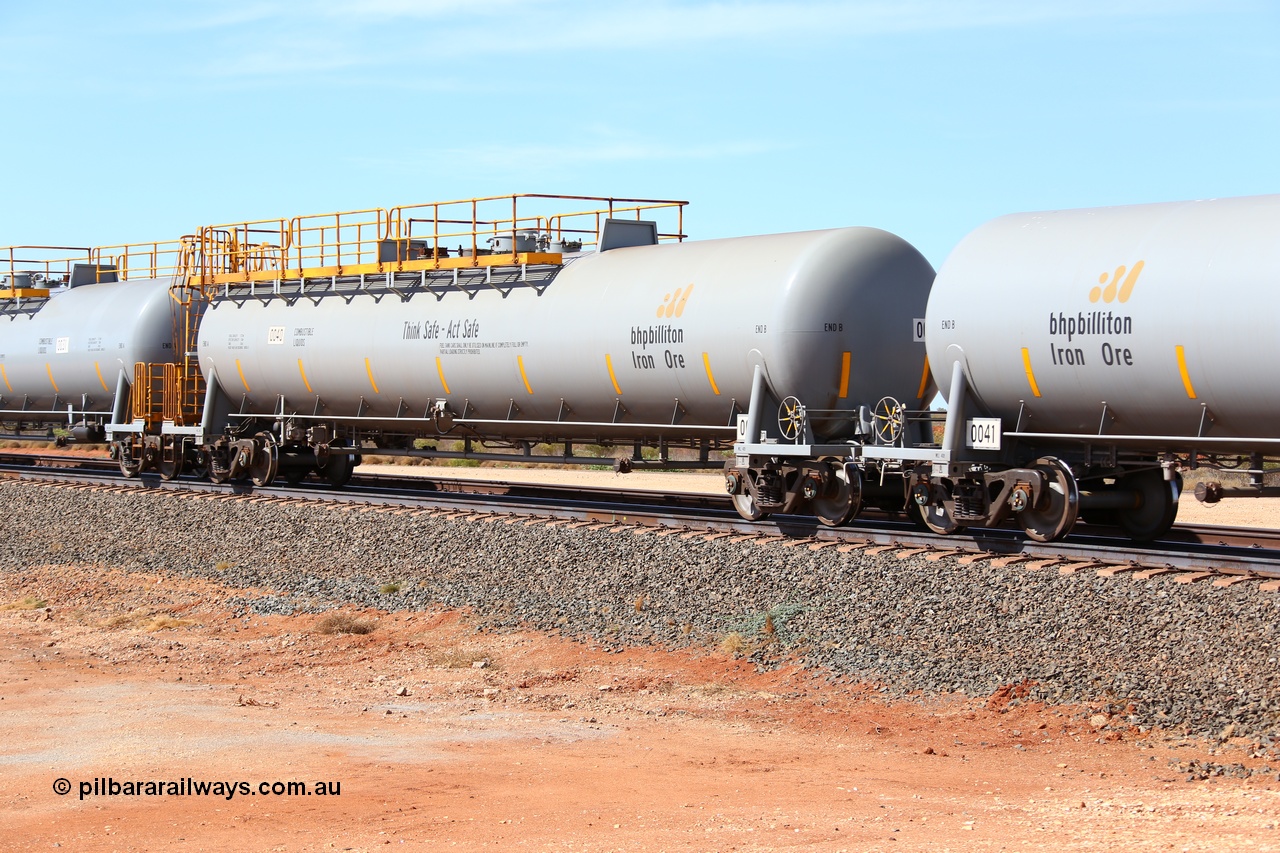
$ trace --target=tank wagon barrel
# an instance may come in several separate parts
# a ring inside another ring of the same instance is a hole
[[[824,438],[850,433],[849,401],[863,398],[872,378],[848,365],[868,366],[883,344],[884,329],[860,303],[870,278],[881,291],[875,304],[897,312],[921,312],[933,270],[904,242],[876,229],[844,229],[698,242],[683,241],[681,202],[624,200],[611,207],[532,215],[518,206],[496,212],[472,201],[421,205],[325,226],[257,222],[239,233],[280,233],[285,252],[254,250],[267,269],[244,268],[226,260],[245,239],[227,236],[205,253],[214,272],[203,279],[211,291],[199,333],[200,368],[223,411],[213,419],[237,424],[235,434],[213,440],[214,476],[231,475],[239,457],[277,453],[256,478],[277,467],[289,476],[338,464],[340,480],[356,447],[372,445],[427,455],[469,453],[475,441],[526,448],[544,442],[583,443],[628,445],[634,453],[624,466],[645,464],[640,448],[656,446],[662,465],[676,464],[666,451],[677,444],[698,449],[696,464],[711,465],[711,451],[730,448],[760,369],[772,387],[787,387],[841,416],[814,422]],[[896,388],[919,383],[923,347],[916,366],[881,365]],[[676,215],[675,229],[659,227],[662,215]],[[463,451],[442,449],[441,442],[461,439]],[[350,242],[322,236],[345,228]],[[326,267],[293,267],[309,259]],[[204,234],[236,234],[221,227]]]
[[[947,469],[935,466],[929,481],[938,499],[928,502],[941,525],[987,524],[1012,513],[1038,538],[1064,535],[1080,513],[1089,521],[1116,522],[1140,540],[1157,537],[1172,525],[1181,491],[1181,470],[1221,462],[1253,472],[1258,489],[1265,457],[1280,455],[1280,401],[1272,368],[1280,354],[1280,340],[1268,326],[1280,309],[1279,195],[1011,215],[977,228],[956,247],[938,274],[927,310],[928,352],[952,411],[964,412],[967,430],[955,436]]]
[[[59,246],[17,246],[0,249],[0,420],[14,437],[55,437],[62,442],[70,436],[87,441],[103,441],[108,423],[124,416],[119,404],[133,383],[136,364],[170,360],[176,311],[168,296],[181,246],[176,242],[169,244],[144,244],[89,249]]]

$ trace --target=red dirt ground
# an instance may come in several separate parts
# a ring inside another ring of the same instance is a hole
[[[93,569],[57,568],[0,577],[0,602],[48,603],[43,608],[0,610],[0,717],[5,735],[0,757],[0,832],[10,850],[354,850],[476,848],[548,850],[1280,850],[1280,785],[1273,776],[1188,782],[1169,761],[1193,758],[1260,765],[1240,745],[1210,757],[1203,746],[1134,730],[1081,709],[1008,704],[1019,692],[1013,685],[988,698],[886,701],[873,685],[837,686],[796,668],[766,673],[719,651],[633,650],[618,654],[538,632],[490,633],[459,612],[348,614],[377,624],[365,635],[321,633],[318,615],[234,617],[227,598],[247,593],[206,583]],[[79,796],[81,783],[188,779],[204,781],[341,783],[338,796]],[[71,782],[70,794],[53,792],[58,778]]]

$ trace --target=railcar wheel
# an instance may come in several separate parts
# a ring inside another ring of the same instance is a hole
[[[952,486],[946,481],[941,482],[920,482],[913,486],[908,497],[906,513],[914,524],[921,525],[937,535],[951,535],[963,531],[965,526],[956,521],[951,508],[947,506],[947,502],[952,500]]]
[[[1067,534],[1076,523],[1079,507],[1079,494],[1076,480],[1068,465],[1054,457],[1044,457],[1034,462],[1034,467],[1044,473],[1047,479],[1047,488],[1042,494],[1040,507],[1025,509],[1017,515],[1018,520],[1028,537],[1039,542],[1049,542],[1058,540]]]
[[[221,485],[230,481],[230,473],[228,465],[222,460],[213,459],[209,467],[209,479],[212,483]]]
[[[220,439],[212,443],[205,445],[202,455],[210,482],[221,485],[229,482],[231,461],[229,443],[224,439]]]
[[[1117,488],[1137,491],[1141,496],[1141,505],[1134,509],[1121,510],[1116,513],[1116,521],[1124,532],[1135,540],[1144,542],[1154,540],[1168,532],[1175,520],[1182,486],[1182,475],[1176,475],[1172,481],[1165,481],[1160,469],[1148,469],[1123,476],[1117,483]]]
[[[254,485],[261,487],[269,486],[273,482],[278,470],[279,458],[277,446],[270,435],[263,434],[259,436],[262,445],[257,448],[248,471],[249,476]]]
[[[170,481],[180,476],[183,470],[187,449],[185,440],[178,439],[174,441],[170,449],[172,459],[165,459],[163,447],[157,466],[160,475],[163,480]]]
[[[287,485],[291,487],[297,487],[308,475],[308,470],[304,468],[295,466],[283,467],[280,473],[284,478]]]
[[[130,478],[137,477],[141,469],[141,461],[133,457],[131,444],[126,441],[118,441],[112,444],[111,455],[117,462],[123,476]]]
[[[912,502],[908,511],[909,515],[932,532],[939,535],[952,535],[963,531],[966,527],[955,520],[950,510],[941,501],[924,506]]]
[[[831,527],[837,527],[845,524],[860,511],[862,499],[862,484],[861,475],[857,468],[848,467],[838,462],[828,463],[831,470],[831,485],[827,493],[811,500],[811,506],[814,514],[822,524]]]
[[[207,479],[209,473],[209,469],[204,452],[196,451],[190,457],[185,465],[187,473],[191,476],[199,480]]]
[[[770,514],[761,508],[753,495],[746,491],[733,495],[732,499],[735,509],[742,518],[748,521],[757,521],[765,518]]]

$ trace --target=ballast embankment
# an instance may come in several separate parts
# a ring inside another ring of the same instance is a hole
[[[301,501],[265,502],[248,498],[199,499],[137,490],[108,492],[0,481],[0,501],[23,510],[10,515],[0,571],[20,574],[33,565],[88,565],[207,578],[264,591],[245,605],[260,612],[322,611],[344,603],[392,609],[469,608],[494,629],[522,624],[611,645],[711,646],[736,633],[735,647],[765,664],[794,655],[843,679],[881,682],[893,693],[990,695],[1006,685],[1028,683],[1023,700],[1102,705],[1118,724],[1185,731],[1196,736],[1250,735],[1265,748],[1280,731],[1280,693],[1276,671],[1278,597],[1246,584],[1223,588],[1155,579],[1137,582],[941,560],[781,547],[777,544],[653,535],[564,524],[552,527],[503,516],[448,518],[424,512]],[[391,595],[379,590],[392,580],[400,587]]]

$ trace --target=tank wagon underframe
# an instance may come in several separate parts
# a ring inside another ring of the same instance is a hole
[[[781,432],[787,432],[787,421],[796,426],[790,441],[771,438],[753,442],[747,438],[770,432],[760,427],[771,414],[769,392],[761,391],[761,404],[740,418],[734,459],[727,468],[727,488],[744,518],[759,519],[774,511],[793,512],[807,504],[822,523],[834,526],[848,522],[867,504],[907,512],[935,532],[952,535],[970,526],[994,527],[1013,519],[1033,539],[1050,542],[1066,535],[1078,520],[1121,526],[1133,539],[1151,540],[1169,531],[1182,493],[1182,471],[1200,468],[1231,471],[1248,476],[1248,486],[1227,489],[1214,481],[1197,485],[1196,498],[1211,503],[1226,497],[1280,496],[1280,488],[1263,485],[1266,471],[1280,466],[1280,438],[1115,435],[1018,431],[1001,433],[998,420],[963,417],[970,401],[958,362],[947,413],[908,410],[890,399],[862,417],[861,441],[816,444],[805,430],[806,408],[788,414],[784,404],[779,415]],[[998,448],[986,450],[972,448],[975,435]],[[921,435],[941,438],[936,442],[918,440]]]

